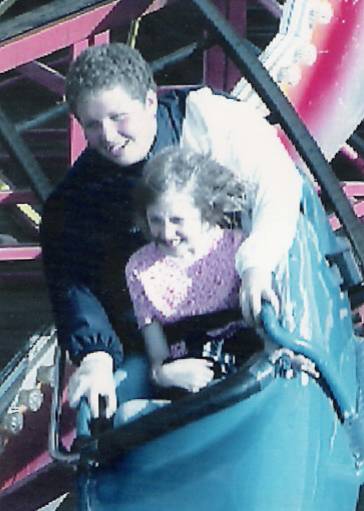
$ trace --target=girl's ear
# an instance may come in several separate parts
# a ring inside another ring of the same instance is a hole
[[[156,115],[158,105],[158,101],[156,92],[154,90],[150,89],[147,92],[145,102],[145,106],[148,111],[154,115]]]

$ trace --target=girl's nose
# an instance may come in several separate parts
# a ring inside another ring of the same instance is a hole
[[[170,240],[174,239],[175,235],[175,228],[174,224],[167,220],[166,220],[163,225],[163,231],[162,233],[165,240]]]

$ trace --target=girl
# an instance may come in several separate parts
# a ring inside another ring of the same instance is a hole
[[[237,180],[233,174],[212,159],[177,148],[171,148],[149,161],[140,184],[136,191],[136,203],[138,223],[152,241],[132,255],[126,267],[126,277],[138,325],[144,338],[151,369],[152,380],[160,387],[174,387],[195,392],[209,384],[214,377],[217,360],[220,372],[228,372],[234,367],[234,354],[225,351],[223,344],[241,344],[245,341],[237,333],[242,327],[241,321],[204,334],[199,327],[197,354],[195,344],[186,338],[168,344],[164,327],[185,318],[239,307],[240,278],[235,269],[235,255],[244,238],[242,230],[225,228],[231,223],[231,214],[244,209],[247,185]],[[248,344],[252,341],[256,350],[257,337],[248,335]],[[235,356],[240,349],[233,349]]]

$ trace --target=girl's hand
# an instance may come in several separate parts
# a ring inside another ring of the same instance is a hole
[[[153,380],[159,385],[165,387],[171,387],[173,386],[182,388],[192,392],[197,392],[206,386],[211,382],[214,376],[213,368],[213,362],[203,359],[188,358],[184,359],[178,359],[157,367],[152,370]]]
[[[271,303],[277,315],[279,314],[279,301],[277,296],[273,289],[272,274],[259,268],[248,268],[243,274],[241,279],[242,281],[240,291],[240,302],[243,318],[248,326],[254,327],[259,326],[262,301],[265,300]]]

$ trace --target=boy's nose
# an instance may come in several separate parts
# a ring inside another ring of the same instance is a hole
[[[112,121],[108,119],[107,119],[103,121],[102,126],[102,136],[106,142],[115,140],[115,139],[117,135],[117,131]]]

